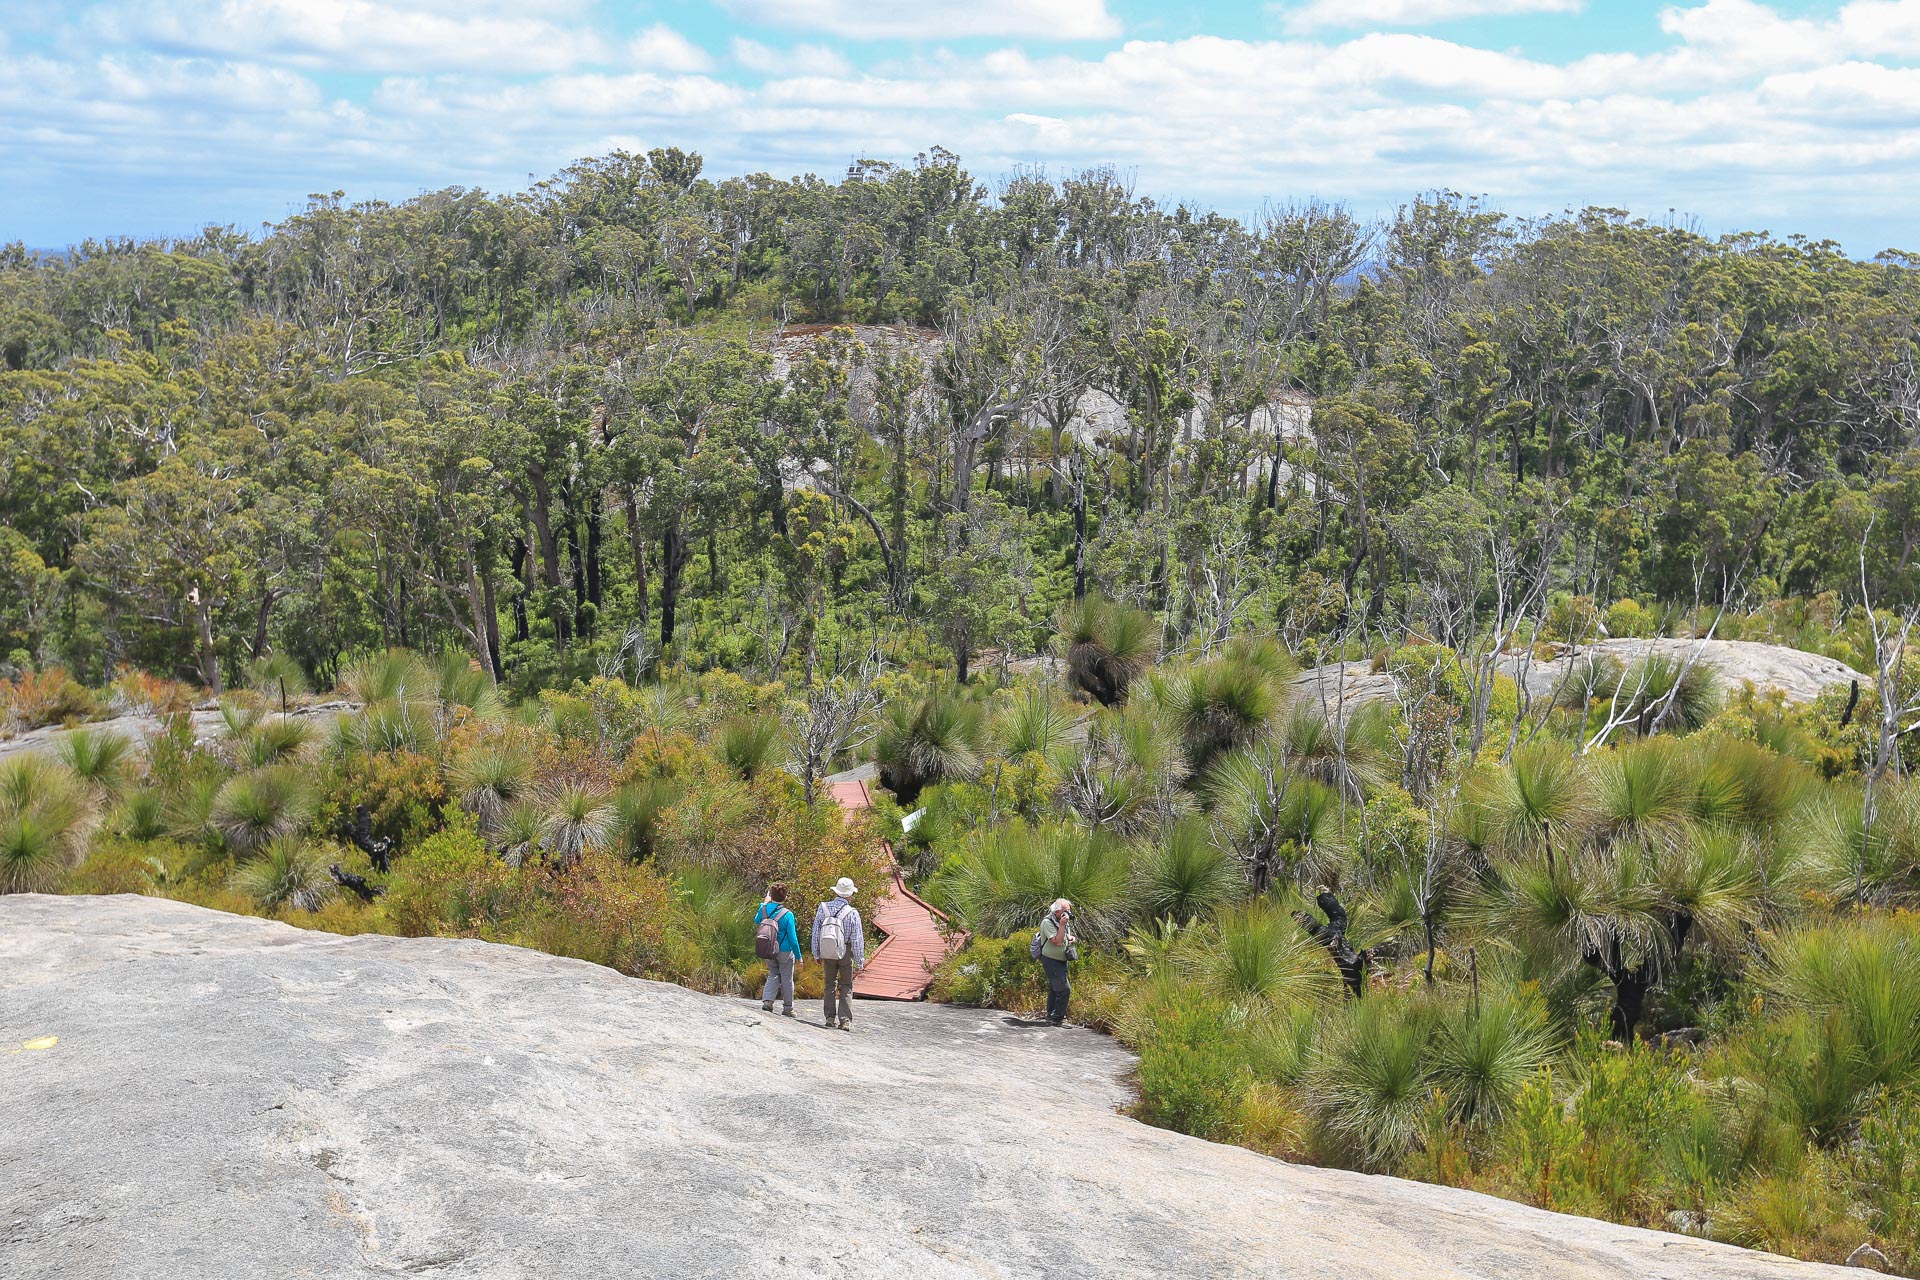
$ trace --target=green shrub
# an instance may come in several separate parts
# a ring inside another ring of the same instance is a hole
[[[1617,601],[1609,607],[1605,615],[1605,627],[1609,636],[1620,638],[1644,638],[1654,635],[1656,623],[1654,615],[1632,598],[1625,598]]]
[[[967,947],[945,960],[935,973],[928,998],[942,1002],[1003,1009],[1033,1016],[1045,1008],[1045,981],[1041,966],[1031,958],[1029,947],[1031,929],[1002,937],[976,936]]]
[[[1228,1141],[1235,1137],[1241,1118],[1241,1101],[1250,1082],[1243,1021],[1226,1002],[1176,992],[1154,999],[1143,1021],[1139,1051],[1139,1099],[1134,1114],[1146,1123],[1211,1140]]]
[[[509,891],[514,875],[489,849],[470,822],[460,821],[425,839],[397,863],[380,907],[391,930],[403,936],[464,935],[504,918],[513,896]]]

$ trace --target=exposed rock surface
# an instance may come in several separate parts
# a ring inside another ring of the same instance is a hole
[[[1826,688],[1860,680],[1864,690],[1871,690],[1872,678],[1834,659],[1782,645],[1743,641],[1623,638],[1606,640],[1541,661],[1527,652],[1503,655],[1500,669],[1522,683],[1534,697],[1550,697],[1563,684],[1574,661],[1594,654],[1628,664],[1655,653],[1683,661],[1694,652],[1696,663],[1710,669],[1722,688],[1736,688],[1745,681],[1762,690],[1777,690],[1795,702],[1811,702]],[[1342,699],[1351,707],[1392,695],[1392,680],[1385,672],[1373,672],[1365,661],[1316,667],[1295,678],[1296,687],[1331,704]]]
[[[81,727],[96,733],[116,734],[129,739],[135,749],[143,751],[152,740],[161,734],[165,726],[157,716],[126,713],[90,722]],[[48,751],[56,747],[60,739],[75,731],[59,726],[45,726],[0,739],[0,758],[23,752]],[[335,700],[291,707],[288,718],[311,720],[316,734],[324,734],[335,719],[358,709],[358,704],[347,700]],[[189,715],[196,738],[206,740],[226,736],[226,722],[218,709],[209,705],[195,708]]]
[[[1450,1277],[1769,1278],[1843,1273],[1691,1239],[1558,1216],[1464,1192],[1297,1166],[1151,1129],[1121,1116],[1127,1056],[1094,1033],[1013,1027],[1000,1015],[914,1005],[860,1005],[852,1035],[582,964],[480,942],[337,937],[152,899],[17,897],[0,901],[0,1274],[12,1280],[278,1280],[282,1277],[910,1276],[1263,1276],[1445,1280]]]

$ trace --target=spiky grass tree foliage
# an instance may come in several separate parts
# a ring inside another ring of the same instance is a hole
[[[874,747],[882,784],[892,791],[902,805],[911,805],[925,786],[944,781],[969,780],[978,774],[981,761],[982,717],[979,707],[953,694],[934,693],[915,701],[889,702],[882,716]]]
[[[1321,879],[1339,863],[1344,847],[1341,798],[1331,788],[1311,778],[1289,773],[1283,753],[1270,743],[1221,756],[1207,776],[1201,789],[1209,799],[1214,835],[1237,855],[1257,892],[1284,878]]]
[[[1057,762],[1065,758],[1071,747],[1071,737],[1079,718],[1073,707],[1045,688],[1027,686],[1008,695],[995,712],[991,726],[991,741],[1003,755],[1012,758],[1035,755]]]
[[[365,704],[430,701],[438,695],[438,672],[416,653],[401,648],[355,660],[346,667],[338,681],[338,690],[350,699]]]
[[[83,853],[94,806],[86,785],[65,766],[47,755],[21,754],[0,762],[0,892],[44,892],[53,889]]]
[[[482,834],[494,833],[513,804],[531,795],[535,782],[534,760],[531,752],[515,740],[495,740],[462,752],[447,767],[449,786],[461,807],[474,816]]]
[[[301,831],[311,815],[313,799],[305,777],[296,766],[281,765],[237,775],[227,780],[214,796],[208,812],[208,824],[228,849],[242,856]]]
[[[277,652],[250,661],[245,668],[245,683],[270,703],[276,702],[283,690],[289,698],[306,693],[310,688],[305,673],[297,661],[289,655]]]
[[[1731,829],[1693,828],[1671,843],[1647,846],[1651,863],[1647,872],[1654,890],[1656,912],[1668,935],[1667,953],[1677,961],[1688,942],[1726,954],[1747,945],[1754,930],[1765,922],[1777,898],[1770,893],[1764,877],[1761,846],[1754,837]]]
[[[1505,1117],[1524,1086],[1559,1051],[1559,1041],[1550,1024],[1546,1008],[1536,989],[1489,982],[1479,996],[1463,996],[1438,1022],[1430,1053],[1430,1076],[1456,1119],[1490,1128]]]
[[[1345,1003],[1328,1021],[1301,1085],[1305,1103],[1325,1142],[1359,1169],[1392,1171],[1418,1141],[1432,1096],[1428,1051],[1439,1008],[1422,998],[1378,997]]]
[[[1348,709],[1343,718],[1305,699],[1291,703],[1282,715],[1280,731],[1290,769],[1344,793],[1349,799],[1357,802],[1395,778],[1390,724],[1386,704],[1378,702]]]
[[[157,787],[145,787],[131,792],[124,797],[112,820],[113,827],[129,839],[145,842],[158,839],[167,834],[170,827],[166,794]]]
[[[1159,656],[1159,626],[1150,612],[1090,595],[1065,607],[1058,622],[1069,682],[1105,707],[1113,707],[1125,701],[1130,686]]]
[[[314,736],[313,726],[308,722],[276,715],[262,719],[234,741],[235,754],[245,768],[256,768],[294,761],[301,757]]]
[[[1566,973],[1581,965],[1606,978],[1613,988],[1612,1033],[1616,1039],[1629,1040],[1640,1019],[1646,995],[1672,960],[1673,932],[1671,918],[1663,913],[1655,850],[1629,843],[1587,850],[1550,864],[1530,857],[1506,863],[1469,912],[1483,931],[1518,947],[1546,971]]]
[[[1467,802],[1482,808],[1487,837],[1493,848],[1510,856],[1540,852],[1550,868],[1557,859],[1567,855],[1588,830],[1594,811],[1594,799],[1586,772],[1567,748],[1557,743],[1539,742],[1519,749],[1506,766],[1483,773]]]
[[[689,931],[705,965],[715,976],[750,966],[754,961],[754,895],[720,869],[704,867],[686,867],[676,873],[675,880],[679,896],[690,912]]]
[[[1135,919],[1185,924],[1211,916],[1243,894],[1246,881],[1230,854],[1216,845],[1205,821],[1187,818],[1167,830],[1160,839],[1150,842],[1134,856],[1132,895]]]
[[[1850,905],[1909,905],[1920,901],[1920,785],[1910,781],[1882,782],[1876,800],[1876,817],[1870,832],[1865,823],[1863,794],[1857,789],[1831,789],[1797,815],[1787,839],[1802,851],[1795,872],[1804,886],[1825,897]]]
[[[1338,978],[1327,964],[1325,951],[1283,908],[1268,900],[1255,900],[1229,908],[1220,915],[1213,944],[1201,955],[1200,976],[1211,994],[1239,1005],[1286,1009],[1327,999],[1339,992]]]
[[[392,753],[423,753],[436,741],[439,731],[433,704],[420,701],[396,699],[366,704],[359,713],[342,717],[335,722],[333,736],[335,748],[343,752]]]
[[[491,673],[468,653],[453,648],[443,652],[433,664],[433,694],[443,706],[466,708],[479,718],[492,719],[503,711],[503,704]]]
[[[1601,834],[1611,838],[1673,843],[1683,836],[1694,813],[1693,803],[1697,790],[1692,753],[1668,739],[1657,738],[1626,743],[1600,756],[1593,765],[1595,811]]]
[[[326,855],[294,837],[274,839],[236,868],[229,880],[230,887],[246,896],[263,909],[286,908],[316,912],[334,897],[337,887],[328,875]]]
[[[1074,904],[1077,934],[1089,940],[1118,937],[1126,925],[1124,903],[1130,868],[1127,848],[1105,834],[1060,824],[1007,823],[976,833],[942,877],[946,897],[972,932],[996,937],[1037,925],[1053,901],[1064,896]]]
[[[1797,761],[1779,755],[1758,744],[1736,740],[1717,740],[1693,746],[1696,789],[1692,802],[1693,816],[1702,823],[1739,826],[1752,831],[1766,831],[1789,817],[1814,783],[1810,771]]]
[[[1149,705],[1134,704],[1096,713],[1077,757],[1068,765],[1060,794],[1067,807],[1087,824],[1123,837],[1169,824],[1192,807],[1192,795],[1178,784],[1181,764],[1177,739]]]
[[[782,760],[783,746],[783,727],[776,717],[764,714],[733,716],[719,724],[715,734],[715,748],[720,758],[742,778],[750,780],[769,769],[778,767]]]
[[[1776,996],[1849,1045],[1861,1069],[1857,1074],[1864,1086],[1895,1090],[1920,1086],[1920,920],[1909,914],[1860,916],[1799,929],[1776,938],[1768,950],[1768,986]]]
[[[56,756],[72,774],[101,799],[116,799],[124,792],[130,780],[132,741],[123,735],[98,729],[78,728],[61,737],[56,744]]]
[[[1590,656],[1576,659],[1559,691],[1558,703],[1585,711],[1583,734],[1598,729],[1612,720],[1644,736],[1659,729],[1669,732],[1689,732],[1705,724],[1720,706],[1720,692],[1714,667],[1699,661],[1688,663],[1682,656],[1653,653],[1624,666],[1612,658]]]
[[[1230,656],[1201,662],[1186,669],[1151,681],[1153,701],[1179,732],[1184,756],[1194,778],[1202,778],[1215,759],[1230,751],[1250,745],[1270,728],[1282,702],[1281,690],[1260,667]]]
[[[615,809],[606,795],[576,783],[567,783],[552,792],[547,802],[547,818],[542,834],[542,845],[549,859],[558,865],[569,866],[580,858],[588,849],[606,847],[613,828]]]
[[[684,795],[684,785],[673,778],[652,778],[632,783],[617,790],[612,798],[613,816],[610,829],[610,845],[626,857],[637,860],[651,857],[661,816]]]
[[[551,815],[545,805],[537,798],[530,797],[513,802],[502,814],[491,840],[508,866],[519,867],[539,854],[543,847]]]

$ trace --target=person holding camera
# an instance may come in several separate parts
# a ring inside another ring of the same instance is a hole
[[[1055,901],[1041,923],[1033,942],[1034,952],[1040,960],[1047,980],[1048,992],[1046,1017],[1050,1025],[1057,1027],[1064,1025],[1071,989],[1068,974],[1069,961],[1077,958],[1076,938],[1072,930],[1072,903],[1062,898]]]

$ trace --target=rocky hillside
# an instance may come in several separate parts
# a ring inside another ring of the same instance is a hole
[[[860,1005],[852,1036],[760,1013],[757,1003],[717,999],[522,950],[474,942],[330,936],[153,899],[13,896],[0,905],[0,1274],[12,1280],[127,1278],[726,1276],[1257,1276],[1445,1280],[1458,1277],[1765,1278],[1841,1273],[1690,1239],[1562,1217],[1468,1193],[1286,1164],[1138,1125],[1122,1115],[1127,1055],[1098,1035],[1011,1025],[1003,1016],[924,1006]]]

